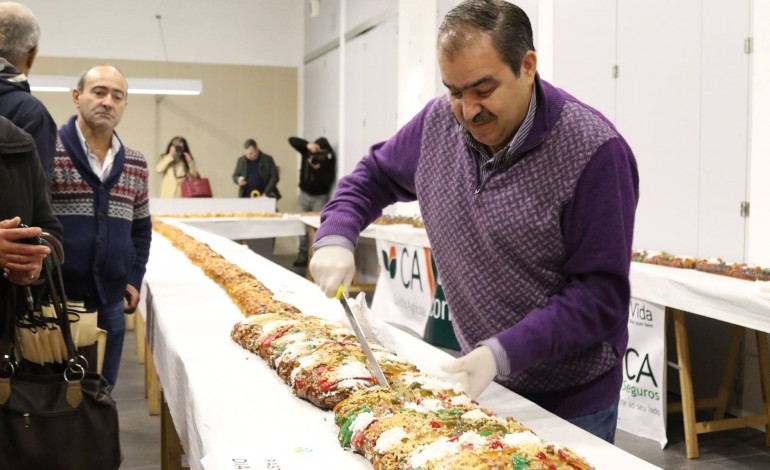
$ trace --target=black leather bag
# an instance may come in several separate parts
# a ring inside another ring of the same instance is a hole
[[[0,313],[5,317],[3,333],[0,339],[0,470],[104,470],[119,469],[121,459],[118,420],[116,405],[110,395],[107,381],[99,374],[86,372],[75,350],[69,326],[70,321],[56,254],[54,248],[44,264],[49,294],[57,315],[56,321],[64,337],[68,354],[63,364],[47,364],[43,367],[23,361],[17,362],[14,347],[15,327],[22,316],[30,314],[31,306],[25,310],[23,297],[18,286],[8,285],[5,311]],[[30,318],[24,318],[28,325]]]

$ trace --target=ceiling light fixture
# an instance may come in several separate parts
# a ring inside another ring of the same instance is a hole
[[[139,78],[126,77],[129,86],[128,91],[129,94],[141,94],[160,95],[164,96],[171,95],[201,95],[203,88],[202,80],[188,79]],[[74,76],[41,76],[35,75],[29,78],[31,90],[35,92],[69,92],[76,87],[79,78]]]

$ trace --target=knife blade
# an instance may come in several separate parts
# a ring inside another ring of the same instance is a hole
[[[340,285],[335,296],[340,302],[359,342],[366,356],[369,368],[378,384],[383,387],[391,388],[380,366],[377,361],[358,320],[351,310],[344,294],[344,286]]]

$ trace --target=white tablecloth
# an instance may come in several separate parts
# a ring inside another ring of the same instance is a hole
[[[264,212],[271,213],[275,212],[276,202],[274,198],[263,197],[255,198],[150,198],[149,204],[152,215],[181,214],[226,213],[230,212],[253,213]]]
[[[429,241],[426,232],[424,228],[416,228],[410,225],[403,224],[385,225],[380,225],[372,224],[365,228],[361,235],[363,237],[382,240],[414,246],[425,247],[430,247]],[[320,216],[303,216],[300,220],[304,223],[315,228],[320,227]]]
[[[632,262],[630,279],[633,297],[741,326],[770,333],[770,293],[760,289],[760,283],[707,273],[689,269],[680,269]]]
[[[152,312],[147,316],[152,324],[148,324],[154,360],[169,408],[192,469],[234,468],[214,466],[204,467],[200,460],[208,454],[243,455],[249,450],[268,455],[308,450],[319,468],[352,469],[372,468],[363,458],[339,448],[332,414],[295,397],[291,391],[261,359],[232,342],[229,336],[232,326],[243,317],[223,290],[209,279],[164,237],[154,233],[146,280]],[[656,468],[651,465],[577,428],[502,387],[493,384],[478,400],[481,404],[500,414],[513,416],[545,439],[569,445],[599,468]],[[305,313],[335,319],[343,316],[339,303],[326,297],[310,282],[224,238],[178,222],[171,222],[254,275],[274,292],[277,298],[295,305]],[[450,356],[393,327],[392,332],[399,345],[397,354],[411,361],[426,372],[438,374],[438,366]]]
[[[298,217],[285,216],[283,217],[248,217],[184,218],[179,220],[187,225],[197,227],[209,232],[222,236],[231,240],[244,240],[279,237],[300,236],[305,234],[305,226]],[[162,218],[159,220],[166,221],[170,219]]]

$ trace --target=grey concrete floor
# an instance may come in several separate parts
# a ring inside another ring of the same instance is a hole
[[[664,450],[654,441],[638,437],[622,431],[617,432],[616,445],[646,461],[665,469],[770,469],[770,448],[766,446],[765,433],[754,429],[731,430],[698,436],[701,455],[699,459],[687,459],[683,434],[681,415],[670,415],[668,421],[668,444]],[[128,470],[160,470],[160,417],[147,415],[147,402],[144,395],[144,366],[138,364],[135,348],[135,336],[133,331],[128,331],[126,337],[118,382],[113,394],[118,406],[121,431],[121,444],[125,459],[121,468]],[[295,254],[269,256],[273,261],[300,275],[304,275],[305,268],[292,266]]]

